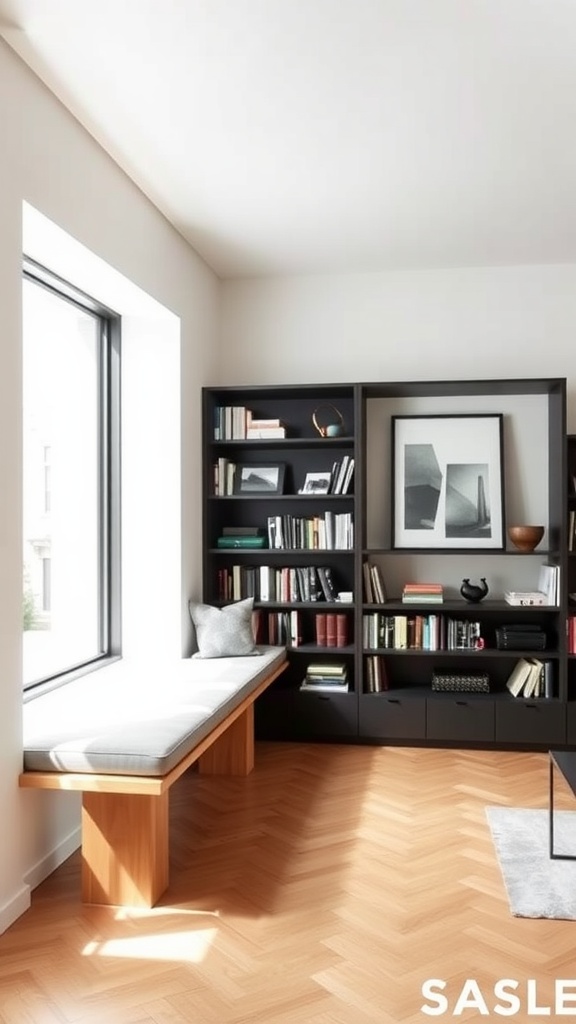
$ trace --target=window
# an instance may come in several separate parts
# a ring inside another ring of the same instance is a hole
[[[70,673],[120,653],[119,570],[119,388],[120,322],[117,316],[31,260],[25,259],[23,287],[23,459],[24,571],[23,674],[25,689],[49,681],[61,681]]]

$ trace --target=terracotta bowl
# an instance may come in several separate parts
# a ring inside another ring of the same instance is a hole
[[[544,534],[544,526],[538,525],[516,525],[508,527],[508,535],[513,545],[521,552],[532,552],[541,541]]]

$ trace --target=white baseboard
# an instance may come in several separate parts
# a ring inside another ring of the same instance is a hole
[[[23,879],[32,891],[43,881],[81,845],[81,829],[79,825],[55,848],[33,866],[27,873]]]
[[[0,934],[8,928],[24,913],[31,907],[31,891],[43,881],[81,845],[81,828],[77,827],[55,848],[33,866],[27,873],[21,888],[0,910]]]
[[[30,890],[30,885],[24,884],[18,892],[4,906],[0,907],[0,934],[5,931],[23,914],[29,909],[31,901]]]

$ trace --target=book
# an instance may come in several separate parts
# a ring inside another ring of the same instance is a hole
[[[262,535],[257,536],[253,535],[240,535],[236,536],[222,536],[217,538],[217,548],[252,549],[267,548],[267,538]]]
[[[543,672],[543,663],[536,658],[529,659],[530,667],[530,671],[525,681],[521,695],[525,698],[532,697],[540,696],[540,684]]]
[[[559,566],[545,563],[540,566],[538,581],[536,589],[546,595],[548,605],[555,605],[559,603]]]
[[[384,581],[380,568],[377,564],[370,564],[370,571],[372,583],[372,588],[376,602],[382,604],[386,603],[387,597]]]
[[[337,593],[333,581],[331,567],[325,566],[318,566],[317,571],[325,601],[330,602],[336,601]]]
[[[336,623],[336,643],[338,647],[343,647],[348,645],[349,641],[348,616],[344,613],[338,613],[335,615]]]
[[[337,647],[337,642],[336,617],[336,613],[331,612],[326,614],[326,647]]]
[[[342,693],[348,692],[349,688],[348,682],[338,683],[330,680],[311,682],[307,680],[303,680],[300,686],[300,691],[308,691]]]
[[[544,697],[547,699],[552,699],[554,695],[554,674],[553,663],[550,661],[544,661]]]
[[[506,687],[513,696],[519,696],[530,673],[531,665],[527,659],[521,658],[516,663],[506,682]]]
[[[365,601],[368,603],[374,603],[374,597],[372,584],[371,567],[369,562],[363,562],[363,569],[364,591]]]
[[[222,529],[222,536],[259,536],[264,534],[264,531],[262,527],[254,526],[224,526]]]
[[[269,427],[261,428],[252,426],[246,430],[246,438],[251,440],[262,439],[277,439],[286,437],[286,427]]]
[[[329,677],[342,678],[347,676],[347,668],[346,663],[334,661],[328,661],[326,662],[312,662],[308,664],[306,672],[306,677]]]
[[[317,613],[315,617],[315,634],[317,646],[325,647],[327,642],[326,629],[326,613]]]

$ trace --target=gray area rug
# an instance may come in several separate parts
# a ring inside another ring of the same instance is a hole
[[[486,812],[505,885],[512,915],[520,917],[576,920],[576,861],[550,860],[548,846],[549,839],[548,811],[499,807],[487,807]],[[554,849],[556,853],[570,853],[576,855],[576,812],[554,811]]]

